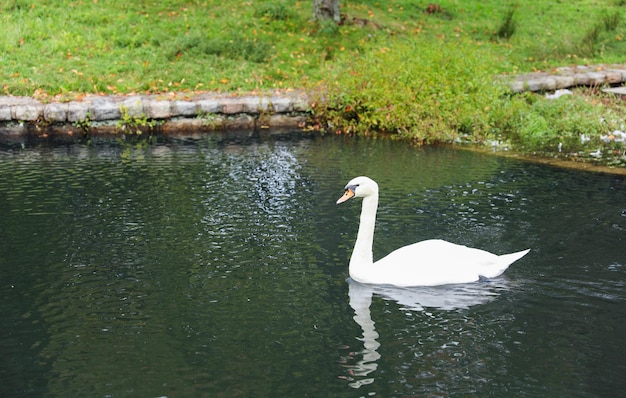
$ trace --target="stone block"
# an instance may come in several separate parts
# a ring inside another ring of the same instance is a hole
[[[587,75],[589,79],[589,83],[587,84],[594,85],[600,85],[604,83],[606,79],[606,74],[601,72],[588,72]]]
[[[623,82],[624,80],[623,81],[622,71],[618,70],[607,70],[606,73],[606,82],[610,84],[615,84]]]
[[[197,115],[197,103],[190,101],[176,100],[171,103],[171,113],[173,117],[178,116],[193,116]]]
[[[43,105],[39,103],[33,103],[20,105],[16,105],[12,107],[12,117],[14,120],[33,121],[38,119],[42,116],[43,112]]]
[[[222,113],[222,104],[214,99],[201,99],[196,101],[195,101],[199,112],[204,113]]]
[[[577,73],[573,76],[576,85],[589,85],[590,80],[588,75],[585,73]]]
[[[100,99],[92,100],[89,110],[91,120],[96,121],[112,120],[116,120],[121,118],[121,114],[119,104],[112,100],[108,98],[104,98]]]
[[[610,93],[615,95],[626,96],[626,87],[616,87],[612,88],[608,88],[601,90],[606,93]]]
[[[543,83],[542,79],[532,79],[525,82],[525,86],[528,90],[533,92],[537,91],[541,91]]]
[[[161,132],[166,135],[174,135],[178,134],[182,131],[204,131],[207,127],[204,120],[197,118],[184,118],[182,119],[170,119],[164,122],[164,123],[161,127]]]
[[[568,88],[574,86],[574,77],[572,76],[555,76],[554,79],[556,83],[556,89],[563,89]]]
[[[243,113],[257,114],[263,112],[267,112],[270,108],[271,104],[269,99],[265,97],[253,97],[241,97],[240,100],[243,106]]]
[[[222,113],[227,114],[236,114],[244,112],[244,102],[239,98],[223,98],[220,100],[222,107]]]
[[[11,107],[6,105],[0,105],[0,121],[8,121],[12,120],[12,116]]]
[[[166,100],[163,101],[154,99],[148,99],[144,101],[144,107],[145,115],[150,119],[167,119],[171,117],[170,102]]]
[[[67,121],[68,109],[68,103],[51,103],[45,105],[43,109],[43,115],[45,120],[51,122],[63,122]]]
[[[556,81],[554,78],[550,77],[544,77],[541,81],[541,89],[545,91],[549,91],[557,89],[556,88]]]
[[[277,113],[287,113],[291,111],[292,109],[292,102],[290,98],[286,97],[281,97],[273,96],[275,97],[271,97],[269,101],[270,101],[274,112]]]
[[[140,118],[144,116],[144,105],[143,100],[141,96],[132,96],[124,99],[119,105],[120,109],[124,109],[130,117],[136,118]]]
[[[525,85],[523,81],[516,80],[510,83],[510,85],[511,91],[514,93],[520,93],[524,91],[525,89]]]
[[[82,121],[86,120],[89,114],[90,104],[85,102],[71,102],[67,104],[67,120],[70,122],[75,122]]]
[[[283,114],[275,114],[270,117],[268,125],[275,128],[296,128],[305,123],[307,117],[301,116],[290,116]]]
[[[305,97],[300,96],[292,100],[292,110],[298,112],[308,112],[310,109],[309,103],[307,98]]]
[[[242,114],[235,117],[229,118],[225,120],[223,125],[225,129],[253,129],[255,126],[255,120],[251,115]]]
[[[265,112],[280,113],[286,113],[291,111],[292,103],[291,98],[274,96],[272,97],[242,97],[241,101],[243,105],[243,112],[252,114]]]

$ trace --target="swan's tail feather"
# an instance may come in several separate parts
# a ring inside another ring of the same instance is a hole
[[[501,255],[499,256],[499,260],[500,260],[502,264],[510,264],[518,260],[527,254],[530,250],[531,249],[527,249],[525,250],[509,254]]]
[[[488,278],[492,278],[496,277],[500,275],[514,262],[518,260],[527,254],[531,249],[527,249],[522,251],[498,256],[498,260],[496,264],[492,268],[491,273],[490,271],[489,275],[483,275]]]

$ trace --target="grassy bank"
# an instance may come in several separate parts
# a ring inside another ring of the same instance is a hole
[[[343,25],[311,23],[311,1],[272,0],[251,2],[206,0],[186,1],[58,0],[6,0],[0,6],[0,22],[5,33],[0,37],[0,78],[4,95],[28,95],[42,99],[75,98],[87,93],[98,94],[212,91],[242,92],[292,88],[308,90],[319,101],[315,111],[321,125],[335,131],[374,134],[388,133],[417,142],[503,140],[534,151],[552,151],[560,142],[571,154],[585,150],[579,136],[592,137],[585,145],[605,145],[599,138],[624,124],[626,113],[618,100],[587,89],[582,96],[568,96],[552,102],[535,95],[511,95],[493,77],[574,64],[624,63],[626,51],[626,0],[527,1],[521,2],[443,0],[436,3],[409,0],[387,1],[342,1]]]

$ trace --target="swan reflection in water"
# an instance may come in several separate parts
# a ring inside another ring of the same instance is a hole
[[[354,319],[361,327],[363,334],[358,340],[363,341],[363,350],[353,353],[355,357],[363,357],[354,364],[345,365],[348,369],[350,386],[356,388],[373,383],[375,378],[370,376],[377,368],[377,362],[381,357],[377,350],[381,346],[377,340],[379,336],[375,329],[375,323],[372,319],[370,309],[373,295],[379,296],[386,300],[392,300],[399,303],[401,310],[422,311],[426,309],[453,310],[466,309],[476,305],[485,304],[495,299],[502,292],[510,288],[504,277],[497,280],[481,281],[474,283],[438,286],[432,287],[418,287],[406,288],[387,285],[368,285],[360,283],[348,278],[350,305],[354,311]]]

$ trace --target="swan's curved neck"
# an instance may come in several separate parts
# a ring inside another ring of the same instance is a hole
[[[356,241],[350,261],[349,267],[351,272],[357,268],[363,266],[373,265],[373,252],[372,248],[378,202],[378,194],[374,194],[363,198],[358,233]]]

